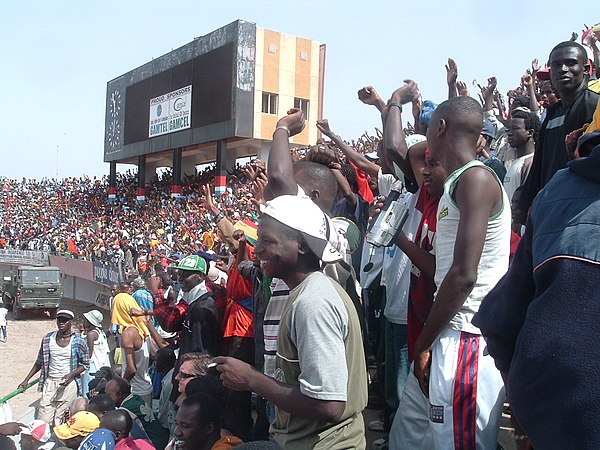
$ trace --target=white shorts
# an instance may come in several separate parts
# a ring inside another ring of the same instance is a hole
[[[390,449],[429,449],[492,450],[496,449],[503,402],[505,396],[503,382],[491,356],[484,354],[485,342],[481,336],[446,328],[432,345],[432,363],[430,371],[429,392],[429,399],[424,396],[412,369],[406,383],[390,433]]]

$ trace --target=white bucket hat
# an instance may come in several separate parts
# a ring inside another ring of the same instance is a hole
[[[96,310],[91,310],[91,311],[84,313],[83,314],[84,317],[93,325],[97,327],[102,327],[103,315],[100,311]]]

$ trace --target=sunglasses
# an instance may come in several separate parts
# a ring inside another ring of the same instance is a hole
[[[183,280],[188,278],[196,274],[195,272],[179,272],[178,274],[178,278],[179,280]]]
[[[179,375],[178,373],[180,379],[194,378],[198,376],[197,375],[185,373],[186,372],[179,371]]]

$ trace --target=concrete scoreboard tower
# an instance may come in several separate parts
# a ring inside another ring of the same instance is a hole
[[[226,169],[234,166],[236,158],[255,155],[267,160],[273,130],[278,119],[293,107],[304,109],[308,124],[301,134],[293,137],[293,143],[299,145],[314,143],[317,138],[316,121],[321,118],[324,81],[325,45],[312,40],[292,36],[258,27],[254,23],[238,20],[109,81],[107,85],[105,124],[104,161],[110,163],[110,178],[109,199],[116,195],[116,163],[138,164],[138,200],[143,201],[145,197],[144,185],[159,167],[173,167],[172,195],[179,195],[182,176],[194,174],[196,165],[217,160],[217,194],[224,188]]]

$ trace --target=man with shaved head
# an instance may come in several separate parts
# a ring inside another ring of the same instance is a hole
[[[446,449],[451,442],[455,448],[495,448],[504,394],[502,378],[491,357],[487,354],[480,330],[471,321],[482,300],[507,270],[510,245],[510,204],[501,183],[493,171],[476,159],[476,149],[483,122],[483,113],[480,105],[470,97],[455,97],[441,104],[432,115],[427,134],[431,160],[437,160],[449,175],[444,184],[444,190],[438,206],[435,248],[436,261],[435,282],[437,286],[434,302],[426,323],[415,344],[413,373],[409,375],[390,436],[390,449]]]
[[[296,181],[303,189],[306,194],[326,213],[330,213],[338,191],[338,184],[330,169],[322,164],[310,161],[303,160],[294,163],[293,168],[294,174]]]
[[[115,442],[128,437],[131,431],[133,423],[129,414],[124,409],[116,409],[118,410],[107,411],[102,417],[100,421],[100,428],[105,428],[111,430],[114,434],[114,438]]]
[[[107,394],[99,394],[90,399],[88,406],[88,411],[93,412],[100,420],[106,412],[111,411],[115,409],[115,404],[111,397]]]

